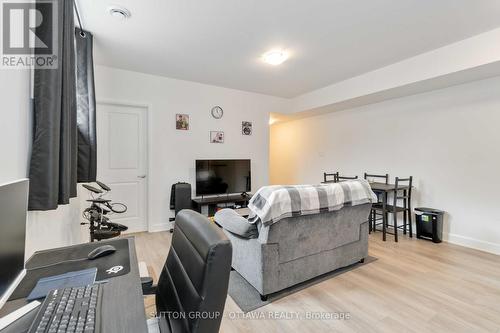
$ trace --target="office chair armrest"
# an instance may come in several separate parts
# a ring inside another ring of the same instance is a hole
[[[142,287],[143,295],[150,295],[155,294],[157,286],[155,285],[153,285],[153,279],[150,277],[141,277],[141,283]]]

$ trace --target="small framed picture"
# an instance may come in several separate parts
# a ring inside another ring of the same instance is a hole
[[[222,131],[210,131],[210,142],[213,143],[224,143],[224,132]]]
[[[176,129],[179,130],[189,130],[189,115],[187,114],[176,114]]]
[[[252,135],[252,122],[246,121],[242,121],[242,135]]]

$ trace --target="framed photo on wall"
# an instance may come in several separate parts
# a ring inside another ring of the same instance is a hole
[[[252,135],[252,122],[248,121],[242,121],[242,135]]]
[[[224,143],[224,132],[222,131],[210,131],[210,142],[213,143]]]
[[[189,130],[189,115],[187,114],[176,114],[176,129],[179,130]]]

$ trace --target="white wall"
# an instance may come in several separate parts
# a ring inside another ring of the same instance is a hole
[[[30,138],[29,121],[29,89],[30,75],[28,70],[7,70],[3,69],[0,73],[0,99],[1,103],[0,110],[1,117],[0,124],[0,149],[2,156],[0,167],[0,184],[27,177],[27,161]]]
[[[83,232],[85,231],[80,225],[80,206],[78,198],[71,198],[69,205],[60,205],[56,210],[48,211],[28,211],[26,254],[27,258],[34,252],[40,250],[66,246],[72,245],[88,241],[88,236]]]
[[[97,101],[128,102],[135,104],[144,104],[149,106],[149,133],[150,139],[149,162],[149,220],[150,230],[160,230],[169,227],[168,220],[173,215],[169,208],[170,186],[177,181],[185,181],[191,183],[194,191],[195,179],[194,163],[196,159],[209,158],[248,158],[252,160],[252,184],[253,190],[268,183],[269,155],[269,112],[283,112],[288,101],[284,99],[213,86],[138,73],[101,66],[97,66],[95,71],[96,95]],[[175,129],[175,113],[190,114],[190,131],[183,131]],[[221,130],[225,132],[225,144],[209,144],[209,130]],[[241,136],[241,121],[253,121],[253,136]],[[219,104],[224,110],[224,117],[218,121],[210,116],[210,108]]]
[[[450,242],[456,243],[500,254],[500,217],[499,213],[500,189],[500,76],[463,85],[309,118],[273,125],[271,129],[271,151],[270,173],[271,183],[320,183],[324,171],[339,171],[345,174],[362,175],[365,171],[373,173],[389,173],[391,177],[413,175],[416,189],[414,206],[430,206],[447,211],[444,231]]]
[[[30,85],[30,74],[28,70],[1,70],[0,81],[0,99],[1,103],[0,112],[0,149],[2,156],[0,167],[0,184],[28,177],[28,165],[32,132],[31,128],[32,124],[29,99]],[[53,247],[69,245],[81,240],[79,221],[79,207],[77,201],[73,198],[70,205],[60,206],[58,210],[49,212],[29,212],[27,224],[26,249],[26,259],[35,251]]]

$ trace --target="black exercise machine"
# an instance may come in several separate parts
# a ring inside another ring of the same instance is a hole
[[[96,182],[100,189],[87,184],[82,184],[82,186],[90,192],[92,198],[86,201],[91,202],[91,206],[83,211],[83,216],[88,222],[81,223],[82,225],[89,224],[90,240],[92,242],[119,236],[121,232],[126,231],[128,227],[118,223],[111,222],[109,215],[115,213],[120,214],[127,211],[127,206],[122,203],[113,203],[112,200],[103,198],[106,195],[111,191],[110,187],[99,181]]]

